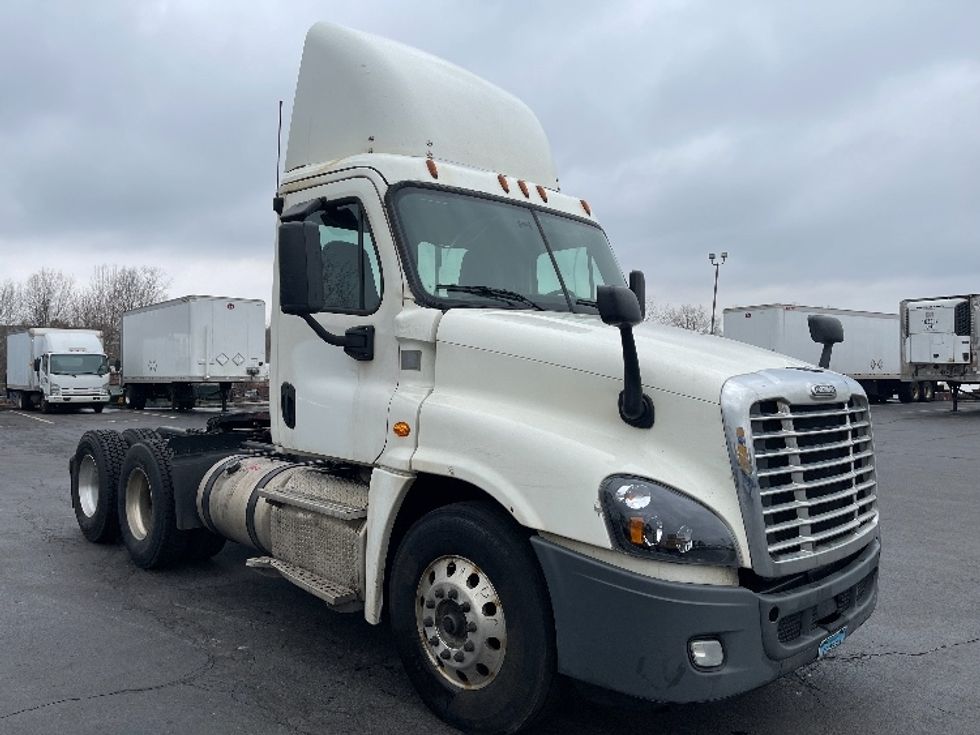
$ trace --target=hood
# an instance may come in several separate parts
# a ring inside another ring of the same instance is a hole
[[[451,309],[441,318],[437,338],[439,342],[494,352],[611,378],[623,379],[622,347],[619,330],[602,322],[598,315],[516,310]],[[719,337],[701,335],[679,328],[644,323],[634,328],[643,384],[648,389],[665,391],[718,404],[722,385],[732,376],[770,368],[811,366],[790,357]],[[818,356],[820,347],[814,343],[814,357]]]

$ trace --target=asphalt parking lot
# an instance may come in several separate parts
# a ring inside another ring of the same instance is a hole
[[[154,410],[45,415],[0,409],[0,733],[233,733],[450,732],[417,699],[399,663],[386,627],[368,625],[361,616],[332,614],[319,601],[286,582],[257,575],[243,566],[249,550],[231,544],[207,564],[164,572],[137,571],[121,546],[105,547],[86,543],[76,526],[68,495],[67,461],[79,437],[86,429],[160,425],[201,426],[213,412],[174,414]],[[541,732],[571,734],[628,732],[758,734],[775,733],[977,733],[980,712],[980,406],[967,406],[954,415],[946,403],[874,406],[884,550],[878,611],[837,653],[771,685],[738,698],[709,705],[639,709],[590,703],[570,692]]]

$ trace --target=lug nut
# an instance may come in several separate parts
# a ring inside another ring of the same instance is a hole
[[[455,589],[450,589],[448,592],[448,598],[451,600],[456,600],[458,597],[458,591]]]
[[[453,657],[456,662],[462,662],[464,659],[464,655],[462,651],[457,651],[454,655]]]
[[[437,636],[433,636],[429,639],[429,643],[433,646],[437,646],[439,643],[439,639]]]
[[[463,602],[460,607],[462,612],[466,613],[470,612],[471,608],[471,606],[469,602]]]
[[[476,623],[471,621],[467,625],[467,631],[472,633],[476,631],[477,627]]]
[[[450,659],[451,655],[449,649],[445,649],[440,653],[440,657],[445,660],[446,660]]]
[[[433,618],[428,616],[424,618],[423,623],[424,627],[432,627],[433,623]]]
[[[474,643],[470,640],[465,641],[465,642],[463,647],[465,651],[470,652],[474,651],[475,647]]]
[[[445,593],[442,589],[437,589],[434,593],[437,598],[441,599],[444,597]]]
[[[432,600],[427,600],[425,604],[427,609],[433,609],[435,606],[435,602]]]

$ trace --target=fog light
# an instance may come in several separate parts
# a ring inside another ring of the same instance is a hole
[[[689,644],[689,648],[691,657],[695,666],[703,669],[716,668],[720,666],[724,663],[724,652],[723,647],[720,641],[713,639],[703,639],[699,640],[692,640]]]

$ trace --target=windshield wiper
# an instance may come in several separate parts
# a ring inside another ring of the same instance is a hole
[[[575,304],[582,305],[598,309],[598,305],[597,301],[588,299],[577,298]]]
[[[544,308],[526,296],[517,292],[506,289],[481,285],[436,284],[436,289],[441,289],[451,292],[459,292],[485,296],[511,302],[515,301],[526,304],[537,310],[545,310]]]

